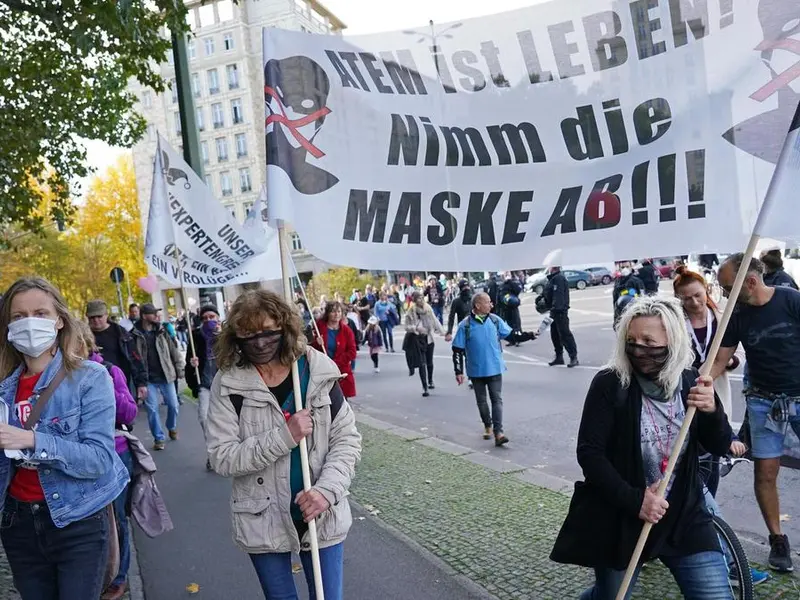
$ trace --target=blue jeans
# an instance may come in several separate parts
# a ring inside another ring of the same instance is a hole
[[[102,588],[108,551],[109,531],[108,513],[105,508],[92,515],[61,528],[56,527],[52,520],[46,503],[26,503],[7,497],[0,526],[0,536],[12,572],[14,585],[23,600],[56,600],[60,598],[90,599],[99,598]]]
[[[747,414],[750,426],[752,453],[753,459],[770,459],[782,457],[783,453],[785,434],[773,431],[767,428],[767,418],[772,409],[773,401],[756,395],[747,395],[746,400]],[[789,416],[789,425],[800,438],[800,416]],[[800,403],[796,403],[798,411],[800,414]]]
[[[393,352],[393,326],[387,321],[380,321],[380,327],[383,339],[385,350],[389,351],[390,347]]]
[[[112,583],[120,585],[126,581],[130,565],[131,552],[130,549],[130,530],[127,512],[127,504],[130,482],[115,500],[113,504],[117,526],[119,540],[120,554],[120,564],[117,576]],[[131,477],[133,477],[133,458],[130,450],[119,455],[123,463],[126,467]]]
[[[298,596],[292,572],[291,553],[269,553],[265,554],[249,554],[257,574],[266,600],[297,600]],[[343,600],[343,543],[320,550],[320,559],[324,594],[326,600]],[[300,557],[309,591],[309,600],[316,600],[316,594],[311,556],[311,552],[300,552]]]
[[[432,307],[434,313],[440,324],[443,324],[443,309],[442,307],[437,305]]]
[[[686,600],[733,600],[728,579],[728,571],[723,554],[718,551],[708,551],[681,557],[661,557],[661,562],[670,570]],[[584,591],[579,600],[614,600],[624,578],[625,570],[595,569],[596,581],[594,586]],[[624,600],[630,598],[641,568],[641,566],[636,569],[633,579]]]
[[[160,394],[166,402],[168,408],[166,424],[168,430],[173,431],[177,429],[178,407],[178,401],[177,394],[174,383],[147,383],[148,392],[146,402],[146,406],[148,414],[148,421],[151,432],[156,441],[163,441],[165,436],[161,423],[159,413],[159,404],[158,399]]]

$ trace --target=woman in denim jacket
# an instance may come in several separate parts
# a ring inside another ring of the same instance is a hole
[[[0,535],[13,575],[14,584],[23,600],[98,598],[101,594],[107,559],[110,527],[106,508],[121,493],[130,477],[115,450],[114,433],[116,406],[112,380],[103,366],[83,359],[87,354],[75,322],[57,288],[40,277],[18,279],[3,297],[0,314],[0,348],[0,413],[8,413],[7,423],[0,419],[0,470],[0,505],[2,509]],[[67,377],[58,385],[32,431],[22,428],[39,396],[63,366]]]

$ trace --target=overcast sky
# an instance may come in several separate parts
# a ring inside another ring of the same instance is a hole
[[[323,4],[341,19],[348,27],[345,33],[349,35],[366,34],[410,28],[427,24],[431,19],[438,23],[481,16],[515,9],[539,3],[544,0],[494,0],[490,3],[485,0],[405,0],[390,3],[372,0],[322,0]],[[112,148],[101,142],[87,142],[88,163],[100,173],[116,161],[119,156],[128,150]]]

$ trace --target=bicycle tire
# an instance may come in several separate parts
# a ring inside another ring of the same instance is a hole
[[[714,526],[719,536],[720,540],[727,545],[738,573],[738,588],[732,588],[732,592],[735,598],[739,600],[754,600],[754,589],[750,564],[745,551],[738,537],[731,527],[722,519],[715,515],[712,517]]]

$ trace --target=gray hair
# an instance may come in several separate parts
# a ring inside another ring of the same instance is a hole
[[[652,296],[638,297],[626,307],[618,323],[616,344],[611,359],[606,367],[615,372],[624,388],[630,386],[632,367],[626,353],[626,345],[629,328],[633,320],[642,317],[659,317],[666,331],[668,354],[666,364],[658,375],[657,382],[671,397],[680,387],[683,370],[691,367],[694,361],[694,354],[685,322],[685,318],[681,304],[677,299]]]
[[[766,270],[764,263],[765,262],[754,256],[750,258],[747,273],[762,277]],[[744,253],[740,252],[730,256],[725,260],[723,264],[731,264],[733,269],[734,275],[740,269],[744,260]]]
[[[481,292],[474,295],[471,302],[472,308],[475,308],[478,300],[483,297],[489,298],[491,300],[489,294],[484,292]]]

